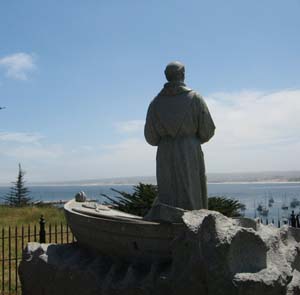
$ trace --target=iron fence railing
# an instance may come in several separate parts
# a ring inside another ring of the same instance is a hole
[[[28,242],[53,243],[63,244],[76,241],[68,225],[63,223],[57,224],[49,224],[46,228],[44,219],[42,215],[39,224],[31,225],[25,225],[13,227],[10,226],[2,228],[0,232],[0,267],[1,271],[0,280],[0,295],[17,294],[21,294],[20,289],[20,285],[18,273],[18,265],[22,258],[22,251]]]

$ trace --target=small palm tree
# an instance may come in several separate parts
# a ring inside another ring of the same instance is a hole
[[[237,217],[241,216],[241,211],[245,211],[245,205],[241,203],[237,200],[230,199],[223,196],[214,196],[208,198],[208,206],[209,210],[212,210],[217,211],[228,217]]]
[[[116,209],[127,213],[134,214],[140,216],[144,216],[148,212],[151,207],[154,200],[157,195],[157,185],[139,183],[139,184],[133,187],[133,192],[132,194],[121,191],[111,188],[112,191],[117,193],[121,196],[117,196],[111,197],[104,194],[100,194],[110,201],[105,204],[110,204]]]
[[[121,191],[111,188],[112,191],[117,193],[120,195],[111,197],[104,194],[100,194],[103,196],[109,201],[105,203],[110,205],[116,209],[124,212],[141,216],[145,216],[150,209],[156,196],[157,196],[158,190],[156,185],[139,183],[139,184],[133,187],[133,192],[132,194]],[[245,205],[236,200],[235,200],[221,196],[216,196],[208,198],[208,209],[211,210],[217,211],[229,217],[236,217],[241,216],[240,210],[241,211],[245,210]]]

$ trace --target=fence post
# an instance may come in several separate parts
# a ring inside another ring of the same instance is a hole
[[[43,215],[41,215],[39,223],[40,225],[39,238],[39,242],[41,243],[45,243],[46,241],[45,223],[45,219],[44,219]]]

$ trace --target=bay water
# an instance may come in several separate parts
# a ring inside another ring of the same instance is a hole
[[[209,196],[222,196],[238,200],[246,206],[246,210],[243,212],[246,217],[260,217],[259,213],[256,209],[259,204],[269,209],[268,215],[261,217],[270,221],[274,218],[274,221],[284,218],[288,218],[292,210],[294,210],[296,214],[300,213],[300,207],[291,208],[290,203],[294,198],[300,201],[300,183],[208,183],[208,190]],[[110,196],[121,196],[117,193],[112,191],[111,188],[131,193],[133,190],[133,185],[113,185],[72,186],[33,186],[29,187],[31,197],[36,201],[49,201],[68,200],[73,198],[78,191],[83,191],[87,194],[89,198],[98,200],[102,202],[106,199],[100,194],[106,194]],[[9,187],[0,187],[0,198],[4,196],[9,191]],[[269,198],[273,198],[274,202],[270,208],[269,205]],[[290,207],[286,210],[282,210],[282,205],[284,204]]]

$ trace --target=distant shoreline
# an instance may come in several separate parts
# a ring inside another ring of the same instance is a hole
[[[227,181],[225,182],[208,182],[208,184],[300,184],[300,181]]]
[[[138,184],[140,182],[124,183],[115,183],[111,182],[113,183],[93,183],[71,184],[65,183],[67,184],[30,184],[30,183],[26,186],[31,187],[77,187],[102,186],[133,186]],[[216,181],[206,182],[209,184],[300,184],[300,181],[275,181],[269,180],[271,181]],[[8,184],[0,184],[0,187],[9,187],[12,185]],[[154,183],[148,183],[151,184],[156,184]]]

